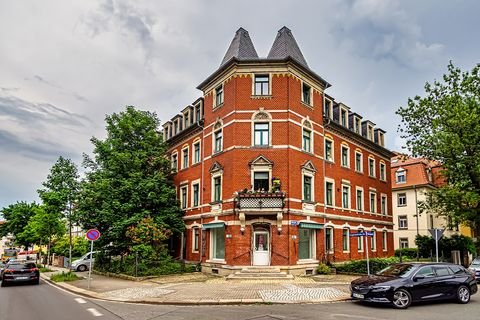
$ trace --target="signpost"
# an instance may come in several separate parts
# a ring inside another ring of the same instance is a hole
[[[435,241],[436,245],[436,262],[439,262],[438,255],[438,243],[440,239],[443,235],[445,229],[442,229],[434,228],[432,229],[428,229],[432,236]]]
[[[96,229],[91,229],[86,232],[86,238],[91,241],[90,260],[89,270],[88,283],[88,289],[90,289],[91,273],[92,268],[93,252],[93,242],[99,239],[100,235],[100,232]]]
[[[365,249],[366,253],[367,269],[367,274],[370,275],[369,261],[368,244],[368,237],[373,237],[374,233],[372,232],[359,232],[355,233],[351,233],[350,236],[351,237],[365,237]]]

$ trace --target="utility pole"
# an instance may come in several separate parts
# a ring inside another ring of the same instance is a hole
[[[416,226],[416,230],[417,238],[419,235],[419,218],[418,207],[417,192],[416,185],[414,185],[415,201],[415,206]],[[418,244],[417,246],[417,251],[416,255],[417,257],[417,261],[419,261],[419,255]]]

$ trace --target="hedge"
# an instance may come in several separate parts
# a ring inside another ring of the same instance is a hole
[[[341,264],[336,264],[335,267],[338,272],[367,274],[367,269],[366,260],[356,260],[348,262]],[[388,266],[394,263],[398,263],[399,259],[396,257],[390,257],[388,258],[375,258],[369,259],[370,273],[372,274],[378,272]]]

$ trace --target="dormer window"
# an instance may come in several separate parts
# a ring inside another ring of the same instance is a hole
[[[223,104],[224,100],[223,84],[215,88],[215,107],[217,107]]]
[[[406,183],[406,170],[402,168],[399,168],[396,172],[396,183]]]
[[[310,86],[305,83],[302,83],[302,102],[306,104],[311,105],[311,90],[312,90]]]
[[[324,112],[324,116],[331,119],[333,118],[333,111],[332,102],[329,100],[325,99]]]
[[[341,125],[348,128],[347,119],[347,110],[343,109],[341,109],[340,120]]]
[[[190,125],[190,120],[189,115],[190,111],[188,111],[188,112],[184,114],[185,129],[186,128]]]
[[[374,134],[373,136],[374,131],[373,126],[369,125],[367,127],[367,139],[372,140],[373,142],[374,138]]]
[[[378,136],[379,140],[379,144],[380,146],[384,146],[384,134],[380,132],[379,133],[379,138]]]
[[[198,104],[194,107],[195,111],[194,109],[195,115],[195,121],[197,122],[201,120],[201,106],[202,105]]]
[[[360,134],[361,134],[361,119],[357,117],[355,117],[354,120],[354,129],[355,133]]]

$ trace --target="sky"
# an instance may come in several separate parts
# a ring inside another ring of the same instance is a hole
[[[480,60],[480,36],[479,1],[393,0],[270,1],[186,0],[71,0],[32,0],[18,1],[0,0],[0,209],[18,201],[38,201],[37,191],[59,156],[70,158],[81,168],[82,154],[92,152],[91,137],[105,138],[105,115],[123,111],[126,105],[133,105],[142,110],[155,111],[163,123],[202,95],[197,86],[217,69],[237,29],[241,26],[248,31],[260,57],[266,57],[278,30],[284,26],[291,29],[311,69],[333,85],[326,92],[387,132],[386,145],[390,150],[402,151],[403,141],[398,137],[397,128],[401,120],[395,113],[398,107],[406,105],[408,98],[423,94],[424,83],[442,78],[450,60],[463,70],[471,70]]]

